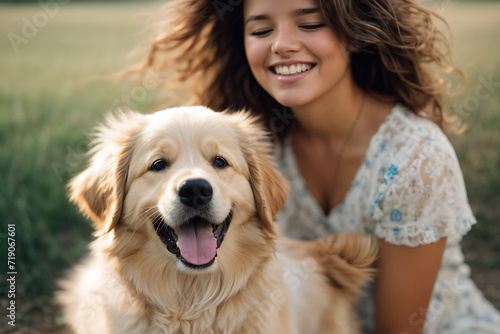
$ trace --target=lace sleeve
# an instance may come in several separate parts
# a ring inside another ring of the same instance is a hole
[[[462,236],[466,234],[475,220],[469,205],[462,174],[457,158],[453,149],[447,138],[443,135],[439,140],[427,138],[420,143],[417,148],[403,159],[400,164],[394,162],[386,171],[376,199],[374,212],[375,224],[375,235],[392,244],[414,247],[435,242],[443,237],[448,237],[448,242],[459,242]]]

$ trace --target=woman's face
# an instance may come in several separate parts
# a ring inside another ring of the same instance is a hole
[[[245,0],[244,7],[244,39],[246,56],[252,72],[259,84],[280,103],[293,109],[306,106],[311,103],[335,95],[335,91],[340,92],[339,87],[352,80],[348,68],[348,53],[344,45],[336,35],[333,30],[325,25],[325,21],[318,8],[316,1],[310,0]]]

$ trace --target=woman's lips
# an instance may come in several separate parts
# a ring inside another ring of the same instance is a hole
[[[269,69],[272,73],[275,79],[281,83],[295,83],[299,81],[308,75],[314,68],[315,64],[307,64],[310,66],[306,66],[306,70],[302,71],[303,66],[299,65],[301,66],[301,71],[297,73],[296,69],[294,74],[281,74],[282,73],[290,73],[290,67],[292,66],[279,66],[282,68],[277,71],[281,73],[277,74],[275,68],[278,66],[274,66]]]

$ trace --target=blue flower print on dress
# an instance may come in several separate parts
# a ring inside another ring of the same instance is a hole
[[[393,163],[389,168],[388,171],[388,175],[392,181],[393,178],[394,180],[394,176],[398,175],[398,170],[397,165],[396,167]]]
[[[371,140],[363,163],[358,169],[356,178],[344,203],[326,217],[320,206],[313,202],[310,193],[301,198],[300,190],[305,187],[296,166],[289,135],[283,153],[277,141],[277,156],[289,161],[284,171],[293,185],[279,223],[285,235],[303,239],[314,239],[326,233],[340,233],[350,231],[357,231],[373,235],[391,244],[412,247],[428,244],[448,235],[446,247],[428,308],[435,312],[426,320],[424,334],[439,334],[443,333],[464,334],[474,332],[485,334],[500,334],[500,313],[487,302],[470,277],[469,267],[465,264],[459,241],[476,221],[467,199],[462,173],[455,153],[448,139],[431,120],[420,116],[399,104]],[[366,301],[358,305],[359,315],[366,315],[361,318],[364,332],[374,332],[372,287]],[[344,213],[338,213],[341,206]],[[470,314],[466,313],[470,306]]]
[[[393,180],[395,176],[399,174],[398,167],[393,164],[390,164],[392,165],[388,168],[387,175],[388,176],[384,176],[384,183],[387,184],[389,179],[392,180]],[[385,172],[385,168],[380,168],[381,173],[382,171]],[[382,170],[384,169],[384,171]]]
[[[396,209],[390,213],[390,218],[392,222],[396,222],[397,223],[401,222],[402,218],[402,212]]]

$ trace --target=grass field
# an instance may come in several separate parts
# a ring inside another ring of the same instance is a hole
[[[7,271],[7,224],[15,224],[16,234],[15,268],[17,272],[16,291],[17,321],[16,333],[24,333],[21,328],[31,328],[25,333],[44,333],[57,332],[57,321],[50,300],[56,281],[68,267],[84,254],[91,231],[90,225],[67,200],[65,186],[69,178],[85,166],[85,158],[82,154],[88,147],[88,133],[109,109],[125,104],[145,112],[153,111],[170,96],[160,95],[154,85],[141,83],[123,83],[115,85],[103,80],[90,80],[95,76],[113,73],[133,63],[138,57],[128,57],[129,52],[148,36],[139,33],[145,26],[147,12],[155,8],[154,2],[121,4],[83,3],[69,3],[53,8],[53,16],[47,15],[39,5],[0,5],[0,218],[2,225],[0,232],[2,277]],[[455,39],[454,60],[469,76],[469,84],[463,93],[450,101],[450,106],[470,127],[465,134],[451,137],[462,165],[472,205],[479,222],[463,241],[467,259],[473,268],[474,277],[487,296],[500,308],[500,205],[500,54],[498,50],[500,35],[500,3],[452,3],[441,13],[449,20]],[[6,308],[6,281],[1,279],[1,309]],[[0,330],[4,328],[5,319],[4,310]]]

